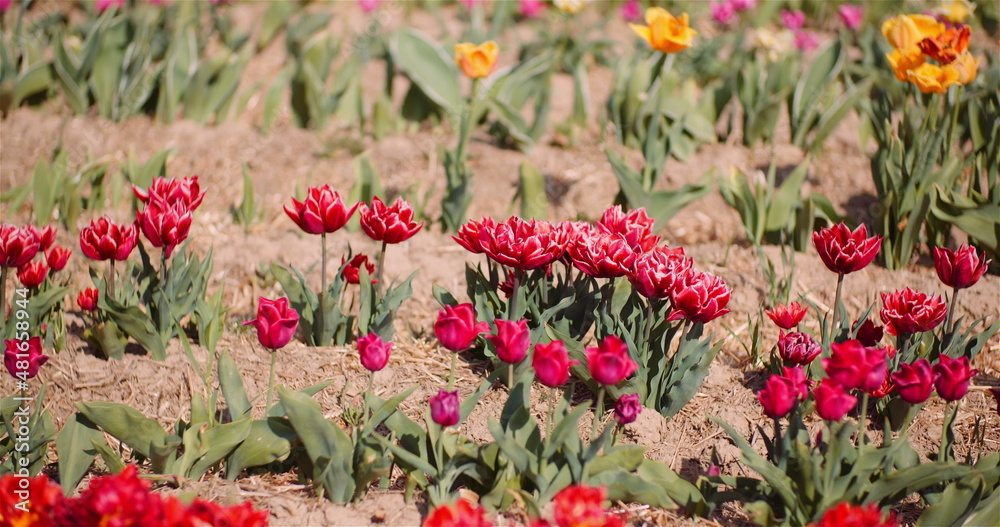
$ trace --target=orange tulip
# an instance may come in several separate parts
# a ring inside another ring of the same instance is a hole
[[[932,16],[919,14],[912,15],[899,15],[884,22],[882,26],[882,32],[892,46],[898,49],[909,51],[919,51],[919,43],[926,38],[936,38],[945,31],[945,26]]]
[[[959,71],[951,65],[942,67],[929,63],[925,63],[907,72],[908,80],[916,85],[922,93],[936,93],[941,94],[945,93],[950,86],[958,84],[959,76]]]
[[[949,28],[940,35],[934,38],[925,38],[918,44],[921,51],[926,55],[942,64],[949,64],[968,49],[970,34],[970,27],[966,25]]]
[[[979,59],[973,57],[971,53],[965,52],[957,57],[949,66],[955,69],[958,73],[957,83],[963,85],[967,85],[975,79],[978,73]]]
[[[895,49],[892,53],[885,55],[895,74],[897,80],[904,82],[908,81],[908,71],[918,67],[925,62],[924,56],[918,51],[916,52],[906,51],[899,49]]]
[[[638,35],[647,41],[652,48],[663,53],[675,53],[690,47],[697,32],[689,26],[689,18],[687,13],[682,13],[679,17],[675,18],[665,9],[653,7],[647,9],[645,15],[646,26],[630,24],[631,29]]]
[[[496,42],[492,41],[488,41],[477,46],[470,43],[460,43],[455,45],[455,62],[465,75],[473,79],[479,79],[489,76],[495,69],[497,65],[499,53],[499,48]]]

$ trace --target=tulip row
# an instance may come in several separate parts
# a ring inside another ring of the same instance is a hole
[[[136,465],[129,465],[117,474],[94,478],[86,489],[78,496],[66,498],[59,486],[51,483],[44,474],[26,480],[27,487],[20,483],[21,478],[8,474],[0,478],[0,520],[6,525],[23,525],[35,527],[67,527],[85,525],[140,525],[146,527],[222,527],[226,526],[261,527],[268,525],[268,512],[254,509],[248,501],[228,508],[196,497],[189,505],[174,497],[151,492],[150,482],[139,478]],[[24,495],[30,497],[30,505],[23,507],[17,505],[25,502]]]

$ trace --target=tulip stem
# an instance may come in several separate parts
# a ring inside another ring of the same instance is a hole
[[[599,425],[603,419],[604,409],[604,401],[605,389],[604,385],[601,385],[595,400],[595,412],[592,430],[591,443],[597,440]]]
[[[276,360],[277,350],[270,350],[270,364],[268,386],[266,396],[266,401],[264,410],[266,419],[267,413],[271,405],[273,389],[274,388],[276,368]]]
[[[553,422],[556,404],[559,394],[558,388],[550,388],[550,399],[547,412],[545,427],[545,440],[548,441],[551,436],[551,427]]]
[[[0,266],[0,325],[4,325],[6,321],[6,283],[8,272],[8,267],[4,266]]]
[[[380,298],[382,293],[383,281],[383,275],[385,256],[387,245],[386,241],[382,241],[380,252],[378,258],[376,274],[376,290],[378,294],[377,297]]]
[[[320,295],[325,294],[327,287],[327,246],[326,233],[321,233],[321,286]]]
[[[165,249],[161,253],[161,265],[160,270],[162,277],[162,284],[161,286],[166,293],[170,277],[169,276],[169,269],[167,259],[167,254]]]
[[[951,461],[953,458],[952,446],[954,439],[952,428],[958,412],[961,400],[955,401],[953,410],[949,413],[951,402],[946,401],[946,405],[943,414],[944,418],[943,420],[940,450],[936,461]]]
[[[645,351],[645,356],[648,357],[650,348],[650,340],[652,325],[652,321],[654,313],[653,306],[654,299],[647,299],[646,312],[646,318],[644,326],[643,341],[643,348]]]
[[[949,303],[947,315],[945,323],[944,328],[945,333],[953,332],[956,328],[951,326],[954,318],[954,313],[957,307],[957,297],[959,293],[960,289],[954,286],[953,291],[951,299]]]
[[[832,341],[839,335],[840,311],[840,306],[842,295],[842,288],[845,275],[843,274],[838,274],[838,279],[833,310],[833,319],[831,341]]]
[[[372,393],[373,387],[374,371],[369,371],[367,386],[366,392],[362,394],[363,404],[363,416],[361,428],[363,428],[368,425],[369,421],[369,410],[368,395]]]
[[[869,399],[869,394],[865,391],[862,397],[862,404],[859,422],[858,440],[860,444],[867,444],[868,440],[866,431],[867,429],[867,418]]]
[[[448,391],[452,391],[454,386],[455,378],[455,374],[457,363],[457,352],[451,352],[450,370],[449,375],[448,387]]]
[[[507,363],[508,369],[508,391],[511,392],[513,391],[514,383],[514,363]]]
[[[107,297],[112,298],[116,298],[115,285],[115,261],[113,258],[109,260],[109,267],[108,286]]]
[[[326,344],[325,340],[323,337],[325,330],[325,315],[324,298],[326,294],[327,286],[327,254],[326,233],[321,233],[321,287],[318,297],[318,316],[315,322],[315,329],[314,333],[316,341],[315,344],[321,346]]]
[[[518,301],[520,285],[520,270],[515,268],[511,274],[512,286],[512,291],[511,300],[509,305],[508,320],[513,321],[518,319],[517,315]]]
[[[953,93],[950,89],[948,95],[954,94],[954,101],[945,101],[952,106],[950,125],[948,129],[947,143],[944,146],[946,152],[951,150],[958,121],[958,118],[960,103],[963,87],[959,86]]]

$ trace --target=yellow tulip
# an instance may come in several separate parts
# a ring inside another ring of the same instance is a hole
[[[975,79],[978,73],[979,59],[973,57],[971,53],[965,52],[949,65],[957,71],[958,75],[957,82],[962,85],[967,85]]]
[[[884,22],[882,26],[882,32],[892,46],[898,49],[909,51],[919,51],[919,43],[925,38],[935,38],[945,31],[945,25],[930,15],[915,14],[917,15],[899,15]]]
[[[976,5],[968,0],[944,0],[935,12],[940,15],[953,24],[964,23],[975,10]]]
[[[663,53],[675,53],[690,47],[697,32],[689,27],[688,13],[683,13],[676,18],[662,8],[651,7],[646,10],[645,17],[646,26],[629,24],[632,30],[638,35],[647,41],[652,48]]]
[[[950,65],[943,67],[926,62],[923,64],[907,72],[910,82],[915,83],[922,93],[936,93],[941,94],[945,93],[950,86],[958,84],[959,74],[958,69]]]
[[[905,82],[909,80],[908,75],[909,71],[922,65],[925,61],[924,56],[919,51],[915,52],[906,51],[899,49],[895,49],[892,53],[885,55],[895,74],[896,78],[900,81]]]
[[[554,0],[554,4],[556,8],[565,13],[573,15],[577,14],[585,8],[587,4],[587,0]]]
[[[464,74],[470,78],[477,79],[489,76],[496,69],[499,53],[499,48],[496,42],[492,41],[488,41],[477,46],[470,43],[460,43],[455,45],[455,61],[458,67],[462,70]]]

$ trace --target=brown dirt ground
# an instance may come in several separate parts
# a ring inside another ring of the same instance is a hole
[[[235,121],[207,127],[183,120],[168,126],[142,116],[117,124],[92,116],[72,116],[58,100],[39,108],[19,109],[0,122],[0,192],[26,182],[37,159],[48,155],[60,133],[75,162],[107,155],[121,163],[132,150],[142,159],[165,147],[177,150],[168,165],[170,176],[200,175],[208,194],[191,230],[192,247],[202,252],[214,247],[216,272],[210,290],[223,286],[232,321],[219,346],[233,356],[245,375],[248,394],[258,393],[266,387],[267,359],[238,323],[251,316],[257,296],[279,296],[281,287],[263,282],[258,267],[276,262],[307,268],[320,258],[316,240],[301,233],[280,210],[297,188],[327,183],[346,192],[353,180],[352,153],[336,145],[355,144],[370,154],[387,190],[420,189],[410,195],[419,196],[443,176],[433,157],[441,130],[418,130],[376,142],[354,130],[331,128],[317,133],[294,128],[287,107],[269,135],[260,134],[261,100],[259,92]],[[746,317],[764,303],[767,287],[752,250],[743,244],[739,217],[714,193],[673,218],[660,232],[671,245],[684,245],[701,268],[720,274],[734,289],[730,315],[710,327],[723,342],[723,352],[695,399],[668,423],[649,410],[630,429],[625,440],[651,446],[647,454],[691,479],[706,468],[714,446],[723,462],[723,473],[741,472],[737,451],[708,416],[721,417],[746,434],[764,420],[753,394],[762,381],[739,342],[748,337]],[[100,400],[127,403],[168,426],[188,414],[187,402],[199,384],[176,341],[163,364],[133,353],[111,364],[94,356],[80,337],[83,321],[73,305],[68,314],[68,349],[53,357],[38,378],[49,385],[47,404],[59,424],[71,414],[74,402]],[[384,397],[414,383],[420,387],[401,408],[413,418],[422,414],[426,399],[447,380],[447,356],[433,344],[430,328],[438,307],[429,292],[435,283],[463,295],[463,266],[479,258],[463,251],[435,226],[389,251],[386,276],[405,276],[416,269],[415,292],[398,317],[396,350],[389,367],[375,377],[375,393]],[[596,220],[618,189],[604,154],[596,119],[571,148],[560,137],[548,136],[526,155],[492,145],[484,133],[477,134],[471,148],[476,194],[469,217],[509,215],[516,189],[518,165],[525,157],[569,190],[549,207],[552,220],[578,217]],[[292,473],[244,476],[231,483],[213,474],[172,491],[226,501],[249,499],[271,511],[273,525],[418,525],[424,505],[404,503],[400,492],[373,492],[362,503],[340,507],[317,498]],[[344,403],[357,399],[365,374],[350,348],[310,348],[295,342],[282,351],[277,382],[296,389],[332,378],[333,384],[315,397],[332,419],[340,414]],[[857,118],[845,120],[814,164],[804,192],[823,192],[845,214],[870,201],[874,193],[865,155],[857,146]],[[895,273],[873,265],[849,277],[844,288],[849,309],[856,313],[877,300],[877,293],[907,286],[934,293],[946,292],[924,260]],[[768,164],[769,149],[720,144],[706,146],[684,163],[669,161],[663,186],[671,187],[696,180],[709,169],[753,171]],[[961,406],[957,429],[959,455],[976,448],[969,437],[975,420],[982,418],[986,436],[981,447],[989,452],[1000,449],[1000,418],[984,386],[975,386]],[[797,255],[793,296],[804,295],[819,305],[831,305],[834,281],[813,251]],[[639,525],[746,525],[746,515],[737,507],[724,508],[708,520],[682,518],[672,513],[625,505]],[[996,318],[1000,312],[1000,278],[991,274],[961,297],[960,314]],[[240,201],[241,163],[248,163],[264,216],[247,234],[231,220],[229,209]],[[943,404],[934,398],[918,416],[911,433],[919,451],[937,451]],[[286,56],[280,38],[251,61],[243,86],[270,79],[282,66]],[[486,441],[485,416],[498,414],[505,398],[500,389],[488,393],[464,431]],[[378,248],[360,232],[340,232],[332,237],[333,255],[352,248],[371,254]],[[610,70],[594,67],[591,76],[592,109],[599,111],[614,79]],[[1000,374],[1000,340],[992,340],[974,365],[993,380]],[[77,252],[65,273],[75,291],[87,286],[86,260]],[[456,384],[468,394],[482,378],[463,360]],[[353,6],[331,25],[358,30],[366,21]],[[778,146],[779,166],[793,165],[804,158],[795,147]],[[237,8],[237,22],[249,26],[263,7],[251,4]],[[570,113],[568,98],[557,98],[551,123],[563,122]],[[2,206],[3,221],[22,223],[31,216]],[[381,85],[381,65],[373,65],[364,82],[376,89]],[[412,25],[437,28],[426,14],[414,13]],[[75,248],[75,233],[62,232],[58,242]],[[132,214],[122,208],[108,213],[124,221]],[[429,201],[428,212],[434,216],[440,189]],[[556,86],[569,92],[570,78],[562,77]],[[445,18],[453,34],[459,26],[454,16]],[[766,342],[773,343],[778,333],[767,329]],[[612,36],[627,44],[628,36],[619,31]],[[627,157],[635,165],[642,159],[633,151]],[[779,252],[770,246],[767,254],[777,262]]]

